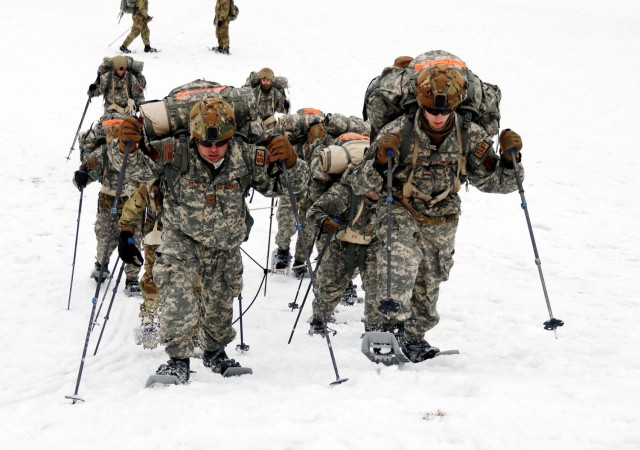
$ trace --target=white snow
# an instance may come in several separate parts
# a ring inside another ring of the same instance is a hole
[[[541,326],[549,317],[519,195],[486,195],[472,188],[464,194],[453,272],[442,288],[439,306],[442,322],[426,336],[435,346],[460,349],[460,354],[400,368],[376,366],[360,353],[362,305],[341,308],[333,347],[340,376],[350,381],[330,387],[336,378],[325,340],[307,335],[308,301],[291,344],[287,343],[296,315],[286,307],[294,298],[298,281],[270,275],[266,298],[260,293],[244,319],[244,340],[251,350],[237,355],[232,344],[228,352],[255,371],[252,376],[224,379],[192,360],[192,382],[185,386],[144,389],[145,380],[167,357],[161,349],[150,351],[134,345],[132,331],[138,323],[138,301],[118,291],[98,354],[92,356],[100,328],[92,334],[78,395],[86,401],[74,404],[64,397],[74,392],[96,286],[88,276],[96,250],[93,226],[98,185],[89,186],[83,200],[71,309],[67,310],[79,197],[70,180],[78,165],[78,149],[65,161],[87,98],[86,91],[103,57],[115,55],[131,18],[117,22],[118,2],[41,1],[3,3],[0,21],[3,93],[0,109],[3,142],[0,154],[0,274],[2,294],[0,304],[0,447],[4,449],[412,449],[640,449],[640,345],[638,201],[634,176],[640,168],[638,146],[640,7],[636,1],[550,0],[441,2],[364,0],[310,2],[297,0],[237,1],[241,15],[231,26],[231,57],[214,54],[213,1],[151,1],[151,41],[162,53],[145,55],[139,38],[131,45],[136,59],[143,60],[148,81],[147,99],[161,99],[174,87],[200,77],[239,87],[251,71],[267,65],[290,80],[292,105],[359,116],[367,83],[398,55],[415,55],[431,49],[445,49],[462,57],[479,76],[502,87],[502,125],[522,134],[526,198],[554,316],[566,321],[557,338]],[[257,210],[251,239],[242,248],[265,266],[268,238],[268,210]],[[255,297],[263,270],[245,257],[244,307]],[[82,129],[101,116],[101,98],[91,102]],[[252,207],[268,206],[269,201],[256,194]],[[110,291],[98,320],[103,324]]]

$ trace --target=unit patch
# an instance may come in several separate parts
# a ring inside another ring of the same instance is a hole
[[[255,160],[255,165],[258,166],[262,167],[265,165],[266,155],[266,150],[264,149],[256,149]]]

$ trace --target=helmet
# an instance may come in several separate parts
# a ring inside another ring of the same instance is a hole
[[[466,82],[461,72],[456,68],[443,64],[436,64],[436,65],[428,67],[419,72],[416,80],[417,90],[417,101],[421,107],[437,109],[454,109],[463,102],[466,97]]]
[[[120,69],[127,69],[128,67],[128,62],[126,57],[121,55],[116,56],[111,59],[114,69],[114,71]]]
[[[274,78],[274,74],[273,70],[267,67],[265,67],[258,72],[257,77],[257,78],[261,80],[264,79],[273,80]]]
[[[232,137],[236,129],[236,123],[233,109],[231,105],[222,99],[215,97],[210,97],[195,104],[191,110],[189,115],[190,121],[189,127],[192,138],[199,140],[208,140],[214,142],[218,142],[226,140]]]

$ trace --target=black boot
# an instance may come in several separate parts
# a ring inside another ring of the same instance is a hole
[[[210,367],[214,373],[224,374],[227,369],[231,367],[240,367],[240,364],[234,360],[229,358],[225,352],[224,348],[216,351],[212,351],[206,350],[203,354],[203,365],[206,367]]]
[[[305,262],[297,259],[294,261],[293,270],[294,276],[298,279],[300,279],[304,277],[307,273],[307,267]]]
[[[189,358],[180,359],[172,358],[165,364],[160,365],[156,372],[157,375],[171,375],[177,378],[179,383],[186,384],[189,380],[190,366],[190,362]]]
[[[94,270],[92,272],[90,276],[92,278],[97,282],[99,281],[99,277],[101,269],[101,265],[99,262],[95,262]],[[110,272],[106,266],[105,266],[103,270],[102,271],[102,276],[100,280],[102,282],[104,282],[107,277],[109,276]]]
[[[145,45],[144,50],[145,53],[155,52],[159,51],[157,49],[152,47],[149,45]]]
[[[120,48],[120,50],[121,52],[127,54],[132,52],[124,45],[121,45]]]
[[[440,350],[436,347],[431,346],[426,340],[410,340],[402,339],[401,348],[404,354],[414,363],[418,363],[435,357]]]
[[[278,248],[275,257],[275,269],[280,270],[286,269],[288,267],[291,260],[291,255],[288,248],[284,249]]]

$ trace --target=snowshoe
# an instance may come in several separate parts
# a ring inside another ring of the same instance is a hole
[[[104,282],[108,277],[110,273],[108,267],[105,267],[102,271],[102,276],[100,280],[99,279],[100,277],[101,267],[100,263],[96,262],[93,270],[89,278],[93,278],[96,282]]]
[[[126,282],[124,291],[127,296],[130,297],[140,297],[142,296],[142,292],[140,288],[139,283],[137,279],[133,279],[129,280],[129,278]]]
[[[322,321],[316,320],[311,320],[310,327],[308,332],[310,336],[319,335],[324,338],[325,336],[325,326]],[[331,336],[335,336],[337,333],[337,331],[326,326],[326,330]]]
[[[238,376],[246,374],[251,374],[253,373],[251,368],[242,368],[239,363],[228,357],[224,349],[216,351],[204,351],[203,358],[203,365],[212,369],[213,373],[220,373],[223,377]]]
[[[451,350],[441,351],[439,348],[431,346],[426,340],[419,340],[415,341],[409,340],[405,340],[401,345],[402,351],[409,359],[412,363],[417,363],[443,355],[459,354],[459,350]]]
[[[346,306],[351,306],[357,303],[363,303],[364,299],[358,296],[356,288],[357,286],[350,282],[343,293],[340,299],[340,304]]]
[[[291,260],[291,256],[288,249],[280,249],[278,248],[272,252],[272,256],[271,261],[272,261],[271,268],[273,273],[284,274],[288,274],[290,269],[289,270],[289,265]]]
[[[144,50],[145,53],[154,53],[159,51],[157,49],[152,47],[149,45],[145,45]]]
[[[305,262],[296,259],[292,268],[294,277],[297,279],[301,279],[305,277],[306,274],[307,276],[307,267]]]
[[[131,53],[131,49],[130,51],[126,46],[122,45],[121,45],[119,49],[122,53],[126,54]]]
[[[381,363],[388,366],[393,365],[402,365],[411,361],[404,354],[398,341],[393,333],[389,332],[366,332],[362,337],[361,351],[367,358],[376,363]]]
[[[149,387],[158,384],[170,385],[175,383],[175,385],[188,383],[190,371],[189,368],[189,358],[181,359],[176,359],[172,358],[165,364],[161,364],[157,370],[155,375],[151,375],[146,382],[146,387]]]
[[[215,46],[211,48],[211,50],[218,53],[225,54],[229,55],[230,53],[229,48],[224,48],[220,46]]]

